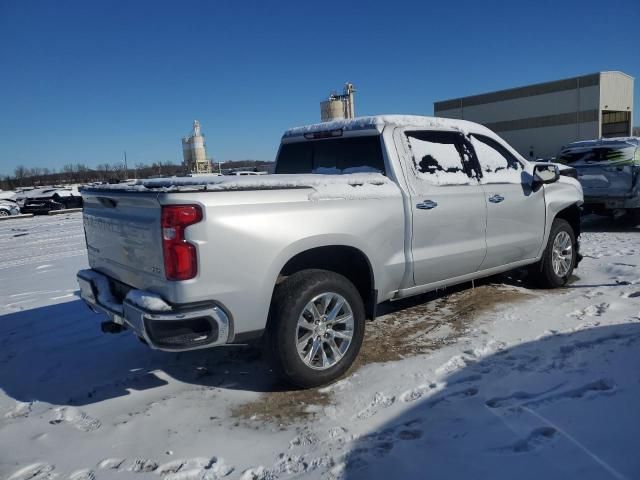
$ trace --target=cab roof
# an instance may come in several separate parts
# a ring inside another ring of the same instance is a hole
[[[356,118],[319,123],[302,126],[289,129],[284,133],[283,138],[297,137],[320,132],[328,132],[341,130],[345,132],[352,131],[375,130],[379,133],[387,126],[424,128],[448,130],[456,130],[466,133],[470,131],[486,134],[495,135],[490,130],[479,124],[464,120],[442,118],[436,117],[412,115],[383,115],[356,117]]]

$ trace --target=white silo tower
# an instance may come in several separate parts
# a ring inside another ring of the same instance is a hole
[[[182,141],[184,164],[191,173],[212,173],[211,163],[207,158],[206,151],[205,138],[201,131],[199,120],[194,120],[193,125],[193,129],[191,135],[184,137]]]
[[[355,89],[352,83],[346,83],[343,90],[343,94],[339,95],[333,91],[330,95],[328,99],[320,103],[321,115],[321,121],[324,122],[353,118],[355,117],[355,110],[354,97]]]
[[[344,113],[344,108],[342,100],[335,98],[333,94],[326,100],[321,102],[320,106],[321,108],[321,121],[326,122],[336,120],[340,120],[345,118]]]

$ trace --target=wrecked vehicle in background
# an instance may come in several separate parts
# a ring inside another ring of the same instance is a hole
[[[25,191],[17,200],[22,203],[21,208],[21,213],[46,214],[50,211],[82,207],[82,197],[78,190],[71,188],[57,188],[42,188]]]
[[[558,161],[575,169],[584,192],[584,212],[619,217],[627,213],[640,220],[640,138],[634,137],[592,140],[575,142],[563,148],[558,157]]]

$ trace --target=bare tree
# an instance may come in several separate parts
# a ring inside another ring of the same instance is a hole
[[[23,182],[24,180],[28,175],[28,170],[25,166],[21,165],[20,165],[16,167],[14,171],[16,180],[18,181],[18,186],[23,186]]]

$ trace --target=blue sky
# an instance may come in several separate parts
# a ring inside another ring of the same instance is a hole
[[[130,162],[181,161],[180,137],[188,133],[193,119],[199,119],[207,137],[208,153],[216,159],[273,159],[283,129],[319,120],[319,101],[349,80],[357,86],[356,111],[359,115],[385,113],[433,114],[433,101],[604,70],[620,70],[640,78],[640,11],[635,0],[621,1],[448,2],[252,1],[63,1],[0,0],[0,174],[11,174],[17,164],[58,168],[67,163],[95,164],[120,161],[125,148]],[[640,111],[637,86],[635,112]]]

